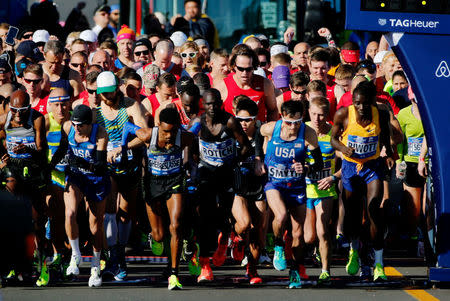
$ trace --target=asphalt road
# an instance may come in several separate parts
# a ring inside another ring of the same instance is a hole
[[[182,291],[167,291],[167,280],[160,275],[164,265],[144,262],[129,264],[130,276],[127,282],[105,282],[101,288],[89,288],[87,284],[89,269],[89,263],[85,262],[81,264],[81,274],[76,281],[61,283],[46,288],[26,287],[5,287],[0,290],[0,300],[31,300],[35,301],[44,300],[81,300],[85,301],[94,300],[197,300],[278,300],[355,300],[374,299],[397,300],[450,300],[450,290],[441,288],[433,289],[427,279],[427,270],[420,259],[397,259],[391,258],[385,260],[390,281],[382,285],[369,282],[360,282],[357,277],[350,277],[345,274],[344,260],[335,260],[331,271],[333,282],[330,287],[318,287],[316,281],[321,269],[307,265],[307,273],[311,276],[302,289],[292,290],[287,289],[287,271],[279,272],[270,267],[261,267],[259,270],[265,284],[250,287],[244,275],[245,269],[237,265],[229,265],[219,268],[214,268],[215,282],[205,285],[199,285],[187,272],[187,267],[181,267],[180,279],[184,287]]]

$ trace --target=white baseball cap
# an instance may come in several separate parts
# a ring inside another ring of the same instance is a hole
[[[288,47],[284,45],[276,44],[270,48],[270,56],[274,56],[280,53],[288,53]]]
[[[389,51],[378,51],[373,60],[374,63],[377,64],[381,64],[383,60],[383,59],[385,56]]]
[[[99,74],[97,78],[97,94],[99,94],[109,92],[114,92],[116,91],[118,86],[119,86],[119,81],[117,77],[115,76],[113,72],[109,71],[104,71]]]
[[[79,38],[85,41],[85,42],[89,42],[93,43],[97,41],[97,34],[91,30],[88,29],[81,32]]]
[[[38,43],[44,43],[48,42],[50,36],[48,31],[43,29],[39,30],[37,30],[33,33],[33,37],[32,38],[33,42]]]
[[[170,37],[170,38],[174,44],[175,47],[179,47],[183,45],[187,40],[188,38],[185,33],[184,33],[181,31],[175,31]]]

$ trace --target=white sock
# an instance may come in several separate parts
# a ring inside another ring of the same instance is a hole
[[[329,273],[329,271],[322,269],[322,273],[326,273],[324,272]]]
[[[129,221],[126,223],[124,223],[120,220],[119,219],[118,226],[118,236],[119,244],[123,246],[125,246],[128,242],[131,230],[131,225],[132,227],[131,221]]]
[[[80,249],[79,246],[79,238],[77,238],[73,240],[69,239],[69,242],[72,249],[72,256],[75,256],[80,257],[81,255]]]
[[[100,260],[101,252],[99,252],[93,251],[93,256],[92,258],[91,267],[100,267]]]
[[[351,248],[351,249],[355,250],[359,250],[359,240],[352,240],[350,244]]]
[[[378,264],[382,264],[380,265],[384,266],[383,261],[383,249],[379,249],[381,250],[374,250],[375,256],[375,265]]]
[[[104,228],[107,241],[109,247],[111,247],[117,244],[118,226],[117,228],[116,214],[105,213],[104,222]]]

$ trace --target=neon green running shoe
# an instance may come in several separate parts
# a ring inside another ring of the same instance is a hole
[[[171,290],[177,290],[182,289],[182,285],[181,285],[177,276],[175,275],[171,275],[168,280],[168,289]]]
[[[358,251],[354,249],[351,249],[349,253],[349,257],[348,262],[346,266],[346,270],[349,275],[356,275],[358,272],[360,266],[359,263],[359,258]]]
[[[164,250],[164,242],[159,242],[155,241],[152,237],[151,242],[151,247],[152,253],[156,256],[161,256],[163,254]]]
[[[50,280],[50,275],[46,262],[44,261],[42,265],[40,276],[36,282],[36,284],[38,287],[47,286]]]
[[[6,278],[7,279],[14,279],[16,276],[15,271],[14,269],[10,271]]]
[[[322,272],[319,277],[318,282],[319,284],[323,284],[327,285],[331,283],[331,278],[329,272],[325,271],[327,272]]]
[[[381,264],[377,263],[375,266],[374,271],[374,277],[373,275],[374,282],[386,281],[388,280],[386,274],[385,276],[384,268]]]
[[[62,255],[60,254],[55,254],[53,257],[51,264],[49,265],[50,269],[56,269],[60,268],[60,267],[62,263]]]
[[[199,253],[200,249],[199,244],[196,243],[195,246],[196,246],[196,250],[189,261],[188,264],[189,273],[194,276],[199,276],[201,273],[201,268],[199,260]]]

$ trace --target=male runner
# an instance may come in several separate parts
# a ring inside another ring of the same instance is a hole
[[[291,218],[293,240],[292,245],[293,259],[291,264],[289,289],[301,287],[302,283],[299,273],[299,266],[302,262],[302,249],[304,244],[303,235],[303,225],[306,213],[306,189],[305,176],[306,170],[305,164],[306,148],[310,150],[315,162],[309,166],[308,172],[321,171],[323,165],[321,153],[314,130],[302,123],[303,108],[300,102],[288,101],[283,104],[281,108],[282,119],[276,122],[270,122],[261,126],[261,134],[267,143],[264,161],[268,171],[268,182],[265,186],[266,195],[269,206],[274,214],[274,219],[272,224],[275,240],[273,264],[276,269],[281,271],[286,269],[287,265],[284,249],[283,236],[288,217]]]
[[[216,225],[221,231],[218,239],[219,245],[213,257],[213,264],[220,267],[225,260],[228,238],[230,231],[228,223],[235,191],[241,189],[240,184],[239,170],[236,166],[238,155],[242,157],[246,155],[250,147],[248,139],[237,120],[231,115],[221,109],[222,103],[220,92],[215,89],[208,89],[203,96],[203,106],[206,112],[201,116],[199,136],[199,146],[200,160],[197,173],[199,204],[199,228],[198,239],[200,246],[200,257],[201,273],[197,280],[198,282],[213,281],[213,274],[209,262],[209,252],[211,248],[211,239],[215,236]],[[236,140],[241,145],[240,154],[235,153]]]
[[[361,272],[363,277],[371,276],[367,261],[368,243],[373,243],[373,248],[375,252],[374,281],[380,281],[387,280],[383,265],[384,223],[383,210],[380,206],[383,196],[382,167],[383,163],[380,159],[380,149],[385,146],[387,155],[386,162],[390,170],[393,166],[392,151],[390,140],[389,117],[387,112],[376,107],[376,88],[371,82],[362,82],[353,90],[353,105],[341,109],[337,112],[332,130],[331,145],[343,154],[342,171],[342,179],[344,192],[345,219],[344,223],[346,234],[351,240],[351,247],[346,270],[351,275],[355,275],[360,268],[358,251],[360,245],[358,239],[361,235],[364,202],[360,196],[362,192],[358,188],[367,188],[366,212],[368,216],[367,221],[370,225],[370,239],[364,239],[364,255],[362,259],[364,268]]]
[[[89,222],[90,230],[93,236],[93,254],[91,266],[91,275],[88,282],[89,287],[96,287],[101,286],[102,282],[100,275],[100,255],[103,243],[103,226],[106,198],[110,190],[111,183],[107,172],[106,151],[108,136],[104,128],[92,122],[92,111],[88,106],[80,105],[75,108],[69,121],[65,122],[62,127],[60,145],[52,158],[50,166],[55,168],[68,151],[68,165],[66,169],[66,184],[64,192],[64,197],[66,218],[65,222],[67,235],[72,249],[72,254],[70,264],[66,271],[66,275],[79,275],[79,266],[81,259],[81,254],[79,244],[79,232],[77,220],[77,213],[80,202],[85,198],[89,209]]]
[[[110,261],[103,274],[112,274],[116,280],[123,280],[127,275],[125,257],[125,249],[131,229],[131,219],[134,215],[134,211],[138,190],[139,177],[141,173],[138,148],[143,143],[136,138],[129,142],[127,152],[121,145],[124,124],[129,121],[143,128],[147,128],[147,123],[143,112],[139,103],[123,95],[120,91],[118,78],[110,71],[104,71],[97,77],[97,93],[100,97],[101,103],[96,113],[96,122],[104,128],[109,135],[108,148],[108,166],[111,176],[111,193],[107,199],[105,219],[105,229],[108,245],[110,249]],[[116,220],[116,212],[119,216],[118,224]]]
[[[137,137],[146,143],[147,147],[148,167],[148,172],[145,177],[146,201],[147,212],[152,230],[152,239],[161,243],[164,238],[164,230],[167,223],[169,224],[171,239],[170,247],[171,251],[170,261],[171,267],[168,289],[170,290],[183,288],[178,279],[178,271],[182,242],[181,232],[182,230],[182,218],[184,203],[184,199],[183,195],[185,188],[185,172],[184,168],[189,162],[192,152],[192,147],[195,141],[195,137],[192,133],[182,130],[179,117],[178,112],[175,108],[165,108],[160,113],[160,125],[151,129],[140,129],[136,131]],[[165,218],[165,210],[167,209],[169,217],[168,222]],[[188,154],[187,158],[182,155],[186,150]]]

